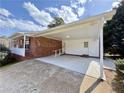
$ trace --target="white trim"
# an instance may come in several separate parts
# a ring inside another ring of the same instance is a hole
[[[60,39],[54,38],[54,37],[42,36],[36,36],[38,37],[42,37],[55,40],[59,41],[63,41]]]
[[[100,36],[100,75],[101,79],[105,80],[104,72],[104,68],[103,70],[104,67],[103,62],[103,52],[104,54],[103,45],[103,30],[104,20],[105,22],[104,18],[104,16],[101,20],[101,24],[100,29],[101,27]]]
[[[26,39],[26,34],[24,34],[24,38],[23,47],[25,51],[25,47]],[[24,55],[22,56],[25,56],[25,52],[24,50]]]

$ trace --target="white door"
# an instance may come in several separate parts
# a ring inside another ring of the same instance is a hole
[[[83,46],[83,55],[89,55],[89,42],[88,41],[84,41]]]

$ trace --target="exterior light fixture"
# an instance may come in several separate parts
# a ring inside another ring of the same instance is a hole
[[[70,38],[69,34],[68,36],[67,34],[66,38]]]

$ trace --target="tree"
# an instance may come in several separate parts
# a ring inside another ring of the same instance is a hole
[[[48,26],[48,28],[57,27],[55,26],[63,25],[64,24],[64,20],[63,19],[58,17],[54,17],[54,19]]]
[[[108,21],[104,26],[104,42],[105,52],[113,54],[119,54],[123,56],[124,56],[124,1],[122,1],[120,5],[117,9],[116,13],[113,17],[112,20]]]

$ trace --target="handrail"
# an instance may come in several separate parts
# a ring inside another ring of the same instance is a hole
[[[55,51],[54,49],[55,57],[59,55],[59,56],[62,55],[62,49],[56,49]]]

